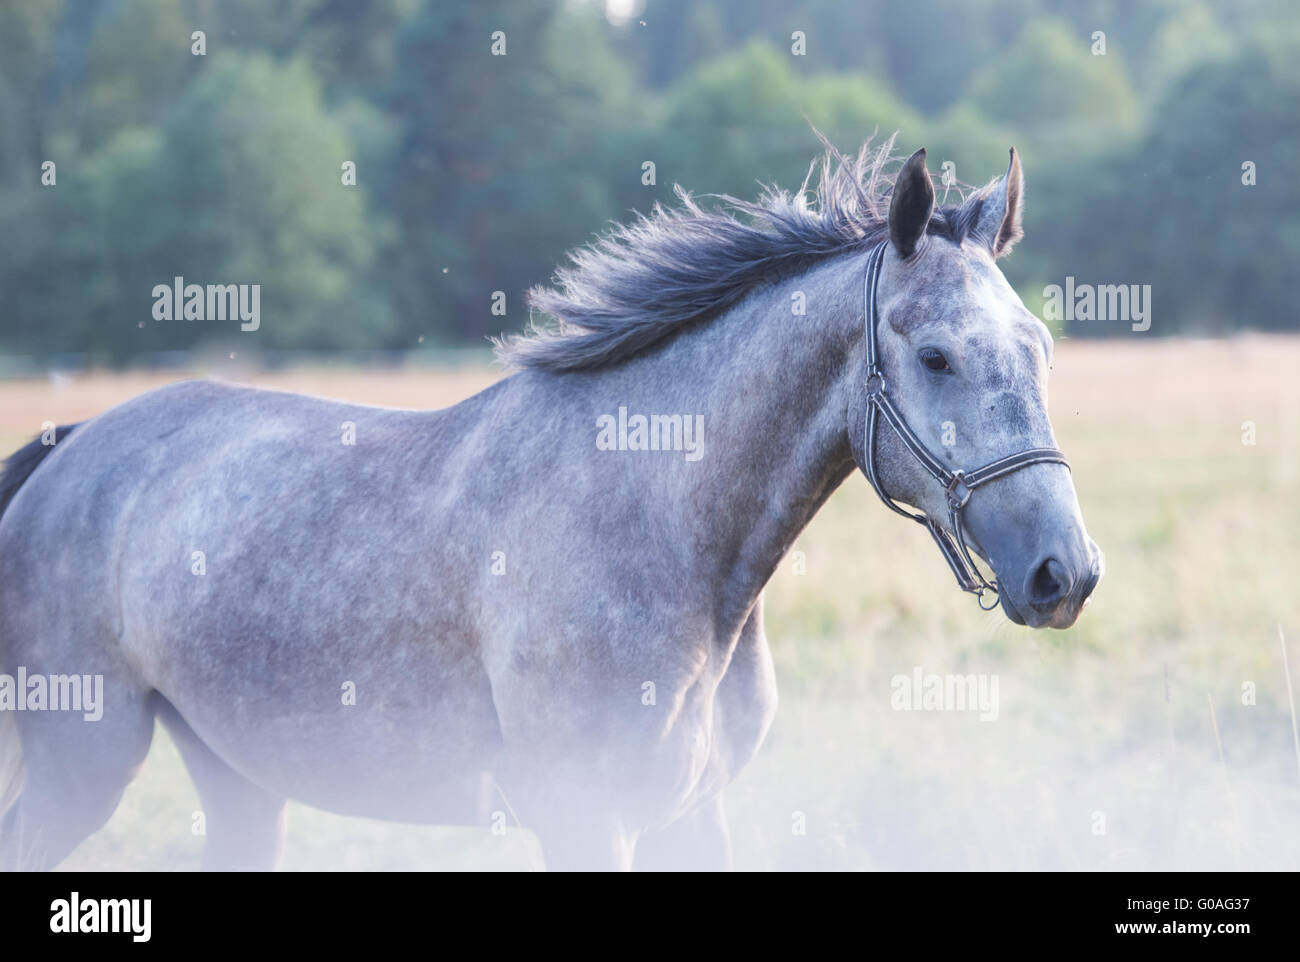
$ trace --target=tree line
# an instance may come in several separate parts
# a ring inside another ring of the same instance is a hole
[[[1051,314],[1048,321],[1075,336],[1296,328],[1291,296],[1300,248],[1300,26],[1283,1],[1245,0],[1229,9],[1193,0],[1135,5],[1067,0],[856,0],[648,0],[644,3],[415,0],[257,2],[242,0],[6,0],[0,17],[0,353],[117,363],[233,337],[235,326],[153,317],[153,289],[181,277],[203,284],[260,284],[259,348],[319,351],[411,349],[474,343],[527,324],[524,291],[547,280],[564,253],[613,221],[673,200],[673,187],[753,197],[764,183],[796,188],[819,149],[813,126],[847,152],[871,135],[898,132],[900,151],[927,145],[935,179],[979,185],[1005,170],[1008,145],[1019,148],[1027,170],[1026,239],[1005,267],[1032,311],[1067,285],[1146,285],[1150,325],[1139,333],[1127,321]]]

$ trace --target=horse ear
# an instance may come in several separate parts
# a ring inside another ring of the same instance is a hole
[[[926,166],[926,150],[922,147],[910,157],[896,178],[889,213],[889,232],[891,241],[900,258],[906,259],[914,253],[924,236],[934,209],[935,199],[934,187]]]
[[[992,189],[983,200],[976,225],[973,232],[995,258],[1005,255],[1023,235],[1022,219],[1023,178],[1020,159],[1013,146],[1010,150],[1009,169],[1004,177],[994,185]]]

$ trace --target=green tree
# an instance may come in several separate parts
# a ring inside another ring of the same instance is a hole
[[[969,94],[970,102],[991,121],[1015,126],[1024,135],[1045,146],[1056,145],[1071,150],[1133,133],[1140,120],[1139,105],[1125,74],[1118,52],[1110,50],[1104,55],[1091,54],[1089,34],[1077,32],[1056,21],[1041,19],[1028,24],[1010,49],[995,59],[973,80]]]
[[[821,151],[810,124],[847,150],[852,150],[875,131],[887,134],[900,129],[907,144],[922,137],[922,123],[877,82],[856,75],[824,74],[803,78],[794,71],[790,57],[764,42],[754,41],[737,52],[700,66],[669,91],[666,117],[658,149],[661,199],[668,200],[674,181],[693,191],[753,196],[761,183],[796,188],[808,171],[809,161]]]
[[[1072,168],[1063,177],[1084,200],[1047,199],[1043,229],[1051,229],[1060,255],[1055,274],[1095,283],[1139,283],[1152,285],[1152,334],[1239,328],[1296,328],[1292,266],[1300,256],[1300,120],[1293,106],[1300,101],[1300,77],[1294,67],[1300,55],[1300,35],[1271,30],[1243,44],[1232,58],[1198,64],[1173,85],[1152,114],[1152,128],[1138,141],[1115,150],[1101,162]],[[1128,325],[1080,322],[1073,333],[1104,334],[1128,331]],[[1255,186],[1243,184],[1246,163],[1252,164]]]
[[[645,97],[633,98],[630,72],[611,53],[595,10],[495,1],[454,7],[428,5],[406,28],[400,40],[395,81],[384,102],[401,121],[401,149],[394,175],[400,236],[390,259],[392,285],[403,315],[419,326],[411,333],[441,329],[460,339],[474,339],[524,325],[523,293],[531,284],[545,280],[563,251],[587,238],[593,229],[620,212],[615,197],[620,184],[634,185],[639,172],[638,148],[654,107]],[[492,294],[506,293],[506,316],[492,314]]]
[[[4,125],[5,136],[0,139],[0,157],[11,171],[21,162],[30,165],[20,177],[25,179],[45,159],[49,119],[49,100],[46,89],[51,72],[57,25],[63,9],[62,0],[7,0],[0,7],[0,120]],[[0,182],[15,182],[6,176]]]
[[[141,351],[188,347],[208,339],[235,340],[249,349],[291,347],[326,349],[381,346],[394,338],[395,324],[390,305],[372,281],[373,254],[386,226],[366,209],[365,187],[341,184],[341,164],[357,157],[341,123],[323,108],[318,81],[301,61],[280,65],[265,56],[228,53],[205,69],[176,102],[161,129],[133,128],[119,132],[83,163],[61,169],[58,188],[37,192],[7,211],[8,226],[21,232],[27,242],[8,272],[24,278],[22,305],[7,327],[10,337],[38,345],[44,351],[79,351],[120,362]],[[254,334],[238,334],[237,323],[152,319],[152,289],[178,275],[198,284],[260,284],[262,328]]]
[[[342,123],[325,109],[318,80],[302,60],[280,65],[264,55],[228,55],[210,65],[179,100],[162,130],[167,163],[159,178],[174,210],[185,212],[155,266],[165,277],[174,274],[213,278],[213,282],[261,283],[264,320],[260,336],[265,346],[301,346],[317,349],[384,345],[396,329],[389,303],[368,284],[376,245],[383,240],[387,225],[367,208],[364,170],[355,187],[342,184],[342,165],[358,157]]]

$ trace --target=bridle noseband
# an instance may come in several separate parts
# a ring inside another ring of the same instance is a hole
[[[902,416],[886,392],[886,380],[880,365],[877,341],[878,312],[877,289],[887,241],[882,241],[870,253],[865,284],[865,312],[867,360],[866,381],[868,400],[864,448],[865,472],[870,483],[883,502],[894,511],[925,526],[942,552],[963,591],[975,594],[981,609],[990,610],[998,604],[998,582],[986,580],[976,565],[966,542],[962,513],[975,488],[1035,463],[1058,463],[1070,467],[1064,454],[1055,448],[1030,448],[967,472],[950,470],[928,449]],[[944,488],[949,514],[951,534],[936,520],[922,513],[913,513],[899,506],[884,490],[877,474],[875,444],[876,426],[880,416],[884,417],[913,456]],[[992,605],[983,605],[986,593],[993,595]]]

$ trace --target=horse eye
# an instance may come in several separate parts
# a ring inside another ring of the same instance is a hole
[[[938,350],[934,348],[923,348],[919,353],[920,359],[927,369],[934,372],[949,372],[951,369],[944,355]]]

